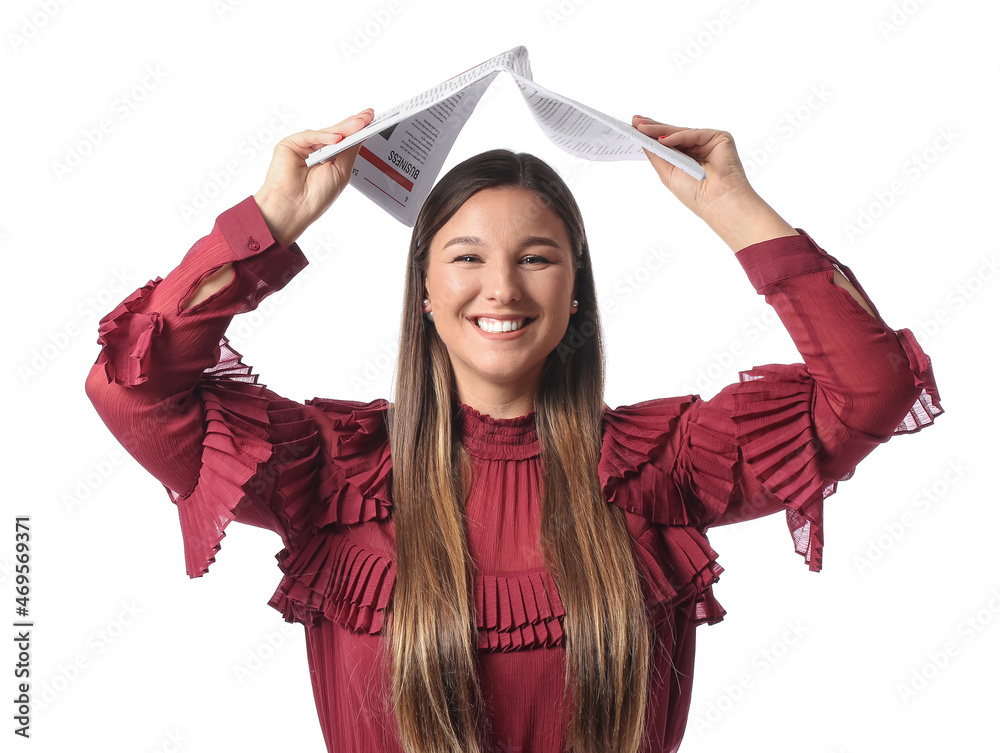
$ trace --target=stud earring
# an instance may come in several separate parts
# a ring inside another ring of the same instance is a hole
[[[573,299],[573,300],[571,303],[572,308],[578,308],[579,304],[577,300],[575,299]]]
[[[427,320],[433,323],[434,320],[433,315],[433,311],[424,313],[424,316]],[[426,297],[423,301],[423,305],[429,305],[430,301]]]

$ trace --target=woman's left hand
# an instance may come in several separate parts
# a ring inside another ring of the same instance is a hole
[[[703,219],[723,202],[730,199],[738,199],[754,194],[736,150],[733,137],[726,131],[706,129],[684,128],[662,123],[640,116],[633,116],[633,125],[642,133],[664,145],[682,151],[700,162],[706,173],[705,179],[699,181],[660,157],[643,150],[665,186],[686,206]]]
[[[633,127],[664,145],[680,150],[699,161],[707,176],[699,181],[660,157],[644,149],[646,155],[664,185],[686,206],[709,225],[736,251],[752,243],[783,235],[795,235],[796,231],[766,204],[750,185],[730,133],[719,130],[684,128],[662,123],[640,116],[633,116]]]

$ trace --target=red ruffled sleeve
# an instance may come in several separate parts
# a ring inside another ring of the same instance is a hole
[[[942,412],[930,362],[909,330],[889,330],[852,273],[800,231],[798,236],[777,239],[743,249],[736,255],[758,291],[774,307],[806,363],[761,366],[742,373],[740,381],[706,401],[694,396],[650,401],[607,411],[600,475],[609,500],[647,523],[638,527],[637,556],[642,573],[662,600],[693,605],[695,621],[713,622],[725,614],[710,592],[721,570],[704,534],[709,526],[738,522],[785,510],[794,545],[813,571],[822,568],[823,500],[836,490],[837,482],[850,477],[858,463],[879,444],[898,434],[915,432],[930,424]],[[856,287],[877,316],[870,315],[833,279],[836,268]]]
[[[741,380],[708,401],[698,402],[686,417],[683,442],[674,472],[690,497],[703,507],[700,526],[719,525],[747,520],[784,509],[795,548],[815,572],[821,568],[823,540],[823,500],[836,490],[837,482],[851,477],[857,464],[877,446],[897,434],[919,431],[943,411],[929,360],[909,330],[894,331],[887,326],[851,271],[820,248],[801,230],[799,235],[756,244],[736,254],[758,292],[772,305],[804,359],[804,364],[761,366],[740,374]],[[854,286],[876,315],[868,314],[845,289],[834,283],[834,270],[839,270]]]
[[[86,381],[87,393],[106,425],[133,457],[163,483],[178,508],[184,540],[187,571],[192,578],[204,574],[217,553],[227,525],[234,519],[278,532],[286,542],[307,524],[308,497],[316,465],[318,442],[314,417],[301,405],[270,392],[228,345],[224,333],[234,315],[254,309],[264,297],[282,288],[307,262],[296,245],[285,248],[273,240],[252,196],[219,217],[210,235],[198,241],[172,273],[147,283],[100,321],[98,343],[103,347]],[[182,308],[199,284],[229,261],[233,263],[233,279],[228,285],[195,307]]]
[[[726,612],[716,600],[711,588],[723,571],[700,525],[696,499],[689,499],[671,472],[681,436],[679,429],[684,416],[691,408],[696,397],[653,400],[605,411],[599,477],[607,501],[626,511],[626,525],[633,543],[637,566],[646,586],[647,607],[654,625],[660,618],[670,618],[678,607],[686,609],[693,624],[719,622]]]
[[[308,402],[306,409],[315,419],[320,450],[315,478],[316,498],[310,501],[315,514],[307,517],[310,526],[300,535],[293,537],[276,557],[284,576],[268,604],[283,614],[286,621],[312,625],[324,617],[348,629],[372,634],[380,632],[395,583],[394,539],[390,522],[391,457],[386,422],[388,403],[383,398],[365,404],[357,401],[316,399]]]

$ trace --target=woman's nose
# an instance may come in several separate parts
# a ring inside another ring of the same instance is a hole
[[[519,272],[516,262],[498,261],[489,262],[484,270],[483,287],[483,295],[487,298],[502,304],[506,304],[520,299],[520,285]]]

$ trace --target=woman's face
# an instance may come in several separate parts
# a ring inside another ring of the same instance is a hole
[[[531,394],[537,389],[546,357],[558,344],[566,331],[573,306],[575,271],[573,254],[566,228],[560,217],[533,192],[519,188],[503,187],[482,190],[472,195],[431,240],[425,279],[425,312],[433,311],[435,328],[448,350],[460,400],[467,403],[470,395],[483,396],[501,391],[506,397]],[[493,323],[512,330],[498,333],[484,331],[481,325]]]

